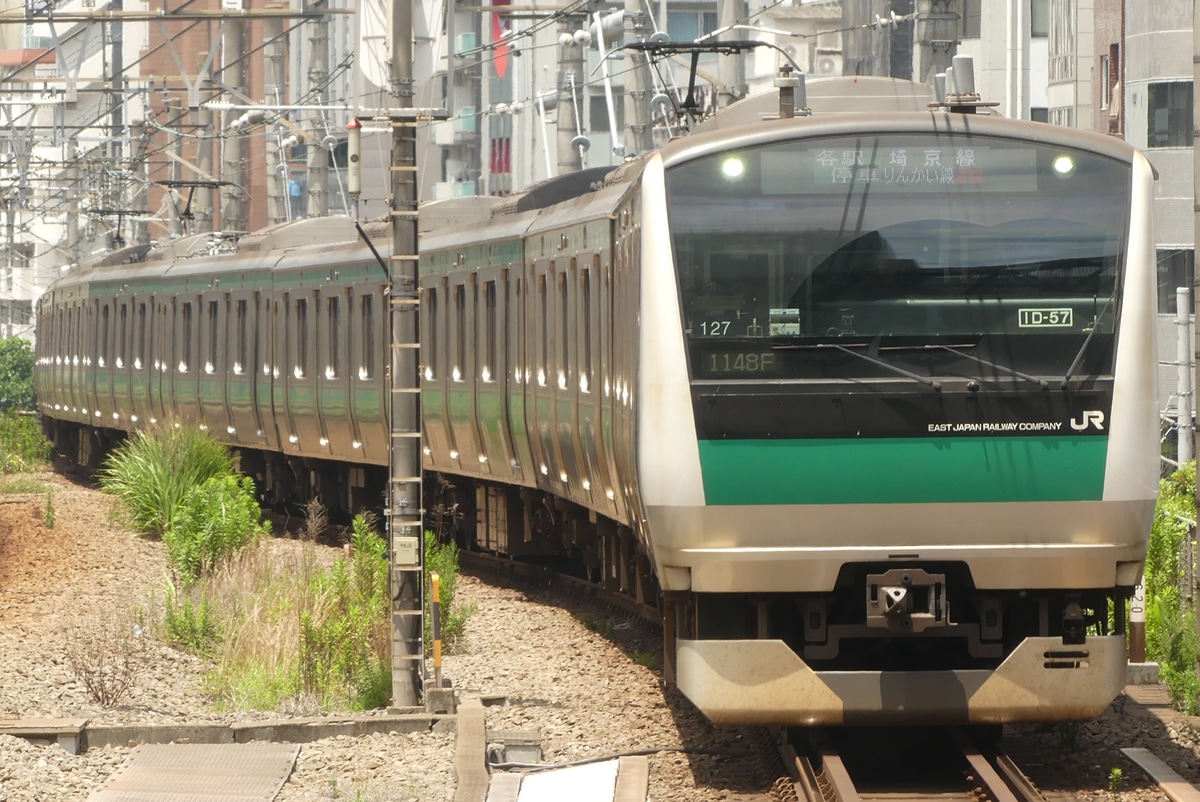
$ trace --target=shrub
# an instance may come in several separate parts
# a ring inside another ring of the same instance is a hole
[[[424,640],[426,655],[431,654],[433,641],[432,624],[432,584],[428,579],[428,573],[437,572],[440,579],[441,635],[444,651],[451,650],[464,633],[467,620],[474,610],[471,606],[461,607],[455,602],[456,587],[459,570],[458,547],[453,541],[440,545],[434,532],[428,531],[425,535],[425,569],[426,573],[425,592]]]
[[[90,699],[104,706],[111,706],[120,702],[134,685],[140,673],[148,663],[146,641],[136,613],[130,609],[118,612],[101,612],[82,620],[78,620],[67,629],[65,636],[66,654],[73,674],[84,686]]]
[[[180,501],[163,536],[176,574],[185,586],[191,586],[202,575],[209,572],[232,553],[270,533],[261,520],[261,510],[256,500],[253,481],[248,477],[224,475],[213,477],[188,490]]]
[[[1156,513],[1147,553],[1144,575],[1146,605],[1147,657],[1159,664],[1162,681],[1170,688],[1173,701],[1185,712],[1196,715],[1200,692],[1200,677],[1197,673],[1197,653],[1200,643],[1196,627],[1196,609],[1188,606],[1181,596],[1180,585],[1185,574],[1182,562],[1185,541],[1192,536],[1189,521],[1196,517],[1196,464],[1192,461],[1161,482]]]
[[[386,704],[391,695],[390,653],[391,649],[390,611],[391,601],[388,592],[388,564],[385,541],[360,514],[353,519],[352,556],[339,558],[329,569],[316,575],[310,586],[309,606],[300,611],[300,686],[304,692],[319,698],[325,706],[342,697],[352,708],[365,709]]]
[[[209,656],[221,639],[221,629],[212,606],[204,592],[185,592],[182,597],[173,582],[167,582],[166,589],[164,624],[166,640],[179,646],[189,652],[201,656]]]
[[[0,472],[5,474],[25,472],[46,464],[51,456],[51,445],[42,434],[36,417],[29,415],[18,415],[14,413],[0,414]]]
[[[0,339],[0,411],[18,410],[31,411],[36,410],[36,399],[33,379],[35,360],[31,344],[26,340],[16,337]]]
[[[141,532],[155,537],[160,536],[171,526],[177,507],[188,491],[213,477],[231,474],[234,462],[225,446],[214,439],[205,431],[181,425],[168,425],[158,429],[136,431],[110,454],[99,471],[100,487],[121,499],[134,527]]]

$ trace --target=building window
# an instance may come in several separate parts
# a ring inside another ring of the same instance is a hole
[[[982,0],[963,0],[963,10],[960,22],[960,37],[964,39],[981,38],[981,14]]]
[[[1111,99],[1111,65],[1109,55],[1104,54],[1100,56],[1099,82],[1100,86],[1100,109],[1108,109]]]
[[[1183,147],[1191,147],[1193,142],[1193,111],[1192,82],[1150,83],[1148,95],[1148,124],[1147,147],[1152,148]]]
[[[1194,251],[1185,249],[1159,249],[1157,253],[1158,299],[1158,310],[1160,314],[1175,314],[1177,307],[1177,289],[1181,287],[1192,288],[1194,271]]]
[[[589,127],[590,131],[606,133],[610,131],[610,124],[606,96],[602,94],[589,96]],[[618,92],[614,92],[613,102],[618,134],[624,127],[623,118],[624,97]]]
[[[1030,17],[1030,35],[1033,37],[1047,37],[1049,34],[1049,0],[1031,0]]]
[[[1060,108],[1049,109],[1048,120],[1052,124],[1064,127],[1074,127],[1074,108],[1070,107],[1060,107]]]

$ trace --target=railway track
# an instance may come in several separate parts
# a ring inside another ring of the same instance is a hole
[[[969,736],[951,729],[911,729],[849,730],[835,732],[820,730],[805,733],[798,739],[781,739],[777,747],[788,776],[777,781],[772,790],[779,802],[855,802],[871,800],[933,800],[957,802],[1044,802],[1044,798],[1008,755],[978,746]]]

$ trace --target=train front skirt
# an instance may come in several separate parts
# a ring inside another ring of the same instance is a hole
[[[1060,637],[1028,637],[994,670],[900,671],[814,671],[781,640],[679,640],[677,656],[678,686],[713,723],[794,726],[818,726],[872,724],[996,724],[1022,722],[1089,720],[1098,717],[1123,688],[1126,680],[1125,639],[1123,635],[1089,636],[1083,645],[1065,645]]]

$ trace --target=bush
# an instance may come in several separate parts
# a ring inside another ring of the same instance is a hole
[[[425,535],[425,569],[426,573],[425,592],[424,638],[426,655],[431,654],[433,641],[432,624],[432,584],[428,577],[429,573],[436,572],[440,579],[441,635],[444,651],[450,651],[464,634],[466,622],[474,609],[470,606],[461,607],[455,603],[456,584],[459,573],[458,546],[452,541],[440,546],[434,532],[428,531]]]
[[[210,478],[187,491],[181,500],[163,537],[176,574],[185,587],[194,584],[200,576],[209,572],[232,553],[270,533],[261,520],[261,510],[256,500],[253,481],[249,478],[224,475]]]
[[[138,615],[132,610],[116,612],[100,612],[86,619],[77,621],[67,629],[65,637],[66,653],[73,674],[84,686],[90,699],[104,706],[112,706],[121,701],[132,687],[147,664],[147,645]]]
[[[1162,680],[1170,688],[1173,701],[1185,712],[1195,716],[1200,694],[1200,677],[1197,672],[1197,653],[1200,643],[1196,627],[1196,609],[1188,606],[1181,596],[1181,583],[1185,574],[1182,562],[1185,543],[1192,533],[1190,521],[1196,517],[1196,462],[1190,462],[1162,481],[1147,553],[1144,575],[1146,606],[1147,658],[1159,663]]]
[[[168,582],[166,588],[164,623],[166,639],[191,653],[206,657],[211,655],[215,647],[221,640],[221,629],[211,604],[203,592],[186,593],[181,597],[174,583]]]
[[[33,379],[35,360],[31,344],[26,340],[16,337],[0,339],[0,411],[34,411],[36,407],[36,399]]]
[[[176,424],[153,430],[141,430],[134,432],[108,456],[99,471],[100,488],[119,497],[130,516],[132,525],[140,532],[156,537],[161,536],[171,526],[179,504],[188,492],[211,478],[232,473],[233,460],[226,447],[201,430]]]
[[[353,520],[350,558],[340,557],[328,570],[316,575],[310,587],[310,605],[300,613],[300,685],[304,692],[317,698],[326,706],[341,697],[353,708],[364,709],[386,705],[391,695],[391,631],[390,624],[391,602],[388,592],[388,563],[385,540],[373,530],[365,518],[361,514]]]
[[[0,473],[4,474],[25,472],[46,464],[51,456],[51,444],[44,438],[35,415],[0,414]]]

